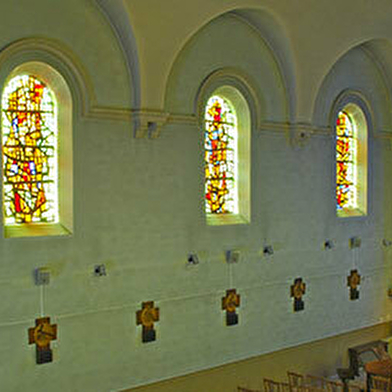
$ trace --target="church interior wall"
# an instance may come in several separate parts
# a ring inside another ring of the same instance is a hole
[[[237,1],[219,11],[216,5],[186,33],[187,39],[157,44],[155,53],[152,38],[159,40],[159,26],[149,26],[147,17],[130,1],[117,2],[130,15],[140,60],[140,85],[134,87],[131,80],[139,73],[132,69],[118,32],[93,0],[69,0],[63,2],[24,0],[4,3],[4,15],[21,15],[17,19],[2,17],[0,44],[0,66],[3,52],[22,39],[47,41],[68,64],[57,70],[64,73],[75,100],[73,119],[73,234],[68,236],[0,238],[0,291],[5,299],[0,306],[0,379],[5,391],[118,391],[198,372],[194,379],[145,388],[151,392],[164,390],[193,391],[192,380],[201,391],[203,383],[211,388],[225,378],[217,391],[235,389],[234,380],[256,388],[261,374],[282,379],[287,368],[331,374],[346,360],[343,356],[350,344],[388,336],[392,304],[387,296],[391,275],[390,249],[385,244],[391,234],[390,138],[391,120],[388,63],[367,47],[353,46],[348,26],[341,32],[346,50],[335,49],[336,33],[330,39],[320,31],[322,59],[329,55],[329,68],[315,56],[309,59],[316,70],[305,80],[309,67],[306,50],[316,49],[315,38],[279,5],[267,4],[280,18],[269,33],[257,28],[268,14],[248,11],[260,2],[250,0],[242,12]],[[250,223],[233,225],[207,226],[204,211],[203,134],[198,102],[210,76],[220,72],[246,82],[252,100]],[[369,211],[367,216],[343,219],[335,217],[333,126],[330,113],[339,94],[348,89],[360,91],[368,102],[372,120],[369,133]],[[54,362],[36,366],[34,346],[28,344],[27,331],[40,315],[42,289],[34,284],[33,272],[36,267],[47,267],[52,280],[44,289],[44,311],[58,327],[58,339],[52,343]],[[141,342],[141,327],[136,325],[136,313],[144,301],[153,301],[160,310],[160,320],[156,324],[157,341],[146,344]],[[133,121],[138,110],[148,117],[152,112],[166,118],[157,138],[135,138]],[[220,300],[229,288],[236,288],[241,296],[238,326],[226,327]],[[305,310],[294,313],[290,287],[298,276],[306,282]],[[347,277],[354,268],[361,273],[360,300],[350,302]],[[238,249],[241,258],[237,264],[226,264],[225,251]],[[374,17],[383,27],[385,13],[392,7],[384,3],[384,12],[377,11]],[[94,277],[94,266],[105,264],[107,276]],[[351,237],[360,237],[362,246],[350,250],[349,243]],[[322,8],[314,7],[314,19],[324,24]],[[189,253],[197,253],[200,264],[186,264]],[[148,61],[162,55],[162,69]],[[264,256],[263,247],[273,246],[274,255]],[[323,248],[326,240],[334,241],[333,249]],[[140,89],[140,107],[134,89]],[[390,29],[385,32],[387,42],[392,36]],[[3,63],[12,68],[12,58]],[[158,50],[167,47],[169,55]]]

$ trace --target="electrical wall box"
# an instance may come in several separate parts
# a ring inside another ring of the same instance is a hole
[[[263,254],[266,256],[270,256],[274,254],[274,251],[272,246],[268,245],[269,246],[264,246],[263,250]]]
[[[50,273],[49,269],[44,267],[39,267],[41,268],[36,268],[34,271],[34,276],[35,284],[38,286],[45,285],[49,285],[50,281]]]
[[[99,277],[106,276],[106,268],[104,264],[99,264],[101,265],[96,265],[94,268],[94,276]]]
[[[238,263],[240,258],[240,251],[236,250],[229,250],[227,251],[226,252],[226,262],[230,264],[233,263]]]
[[[390,247],[392,245],[392,241],[387,239],[383,239],[382,242],[383,246],[386,247]]]
[[[199,264],[199,259],[197,254],[195,253],[190,253],[189,255],[188,253],[187,261],[189,265],[195,265]]]
[[[334,248],[335,246],[334,241],[332,240],[326,240],[324,243],[324,249],[329,250]]]
[[[351,237],[349,240],[349,245],[350,249],[358,248],[361,247],[361,238],[359,237]]]

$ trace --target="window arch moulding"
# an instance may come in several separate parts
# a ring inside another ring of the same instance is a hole
[[[332,113],[332,128],[334,132],[335,170],[335,202],[336,214],[338,218],[359,217],[368,215],[368,170],[369,162],[368,149],[369,139],[369,129],[371,126],[371,117],[368,105],[363,97],[359,93],[353,92],[344,92],[338,99],[335,104]]]
[[[41,62],[57,70],[66,82],[71,92],[74,116],[77,118],[83,117],[89,119],[105,119],[119,121],[130,121],[133,117],[137,117],[137,112],[135,115],[132,109],[127,107],[107,106],[101,106],[97,101],[94,83],[88,70],[74,51],[62,42],[54,39],[39,37],[29,37],[20,39],[9,44],[4,49],[0,50],[0,82],[3,87],[4,81],[13,70],[18,65],[30,62]]]
[[[207,80],[200,90],[197,101],[197,107],[199,122],[199,127],[202,131],[204,164],[203,208],[208,225],[247,224],[251,219],[251,182],[250,178],[251,164],[251,137],[255,114],[253,94],[242,81],[234,77],[226,76]]]
[[[72,101],[71,92],[63,76],[52,66],[40,61],[28,61],[17,66],[5,77],[1,79],[2,91],[2,160],[3,176],[2,199],[4,234],[6,238],[34,236],[71,235],[73,228],[73,196],[72,123]]]

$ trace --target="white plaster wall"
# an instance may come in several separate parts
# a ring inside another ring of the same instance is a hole
[[[130,107],[131,86],[126,82],[128,78],[124,60],[121,51],[112,31],[103,15],[93,1],[85,0],[81,1],[77,0],[41,0],[37,1],[20,0],[16,1],[4,1],[1,7],[1,25],[0,46],[3,47],[23,38],[38,37],[55,40],[58,44],[71,52],[76,62],[81,64],[89,76],[95,89],[96,96],[98,103],[103,106]]]
[[[390,276],[390,251],[381,247],[381,239],[391,234],[389,198],[390,151],[387,142],[377,138],[370,143],[370,212],[366,218],[342,220],[334,217],[332,136],[318,132],[303,146],[291,144],[284,129],[252,129],[252,171],[251,224],[206,227],[203,210],[203,167],[202,134],[193,121],[165,124],[159,139],[133,139],[130,121],[74,116],[74,234],[70,237],[0,239],[0,378],[2,391],[20,391],[99,392],[114,391],[218,365],[375,324],[390,316],[391,306],[385,295]],[[90,76],[98,102],[101,106],[130,108],[131,87],[120,47],[106,20],[93,3],[87,1],[57,2],[54,13],[53,2],[39,0],[33,3],[25,1],[4,3],[4,15],[21,15],[21,20],[2,17],[0,40],[3,47],[22,37],[41,36],[55,39],[72,51]],[[229,16],[216,19],[195,35],[181,53],[168,82],[167,107],[172,112],[193,115],[195,95],[204,78],[219,67],[239,67],[249,75],[264,107],[262,121],[286,122],[286,95],[277,63],[260,36],[238,19]],[[54,363],[36,366],[34,347],[28,345],[27,330],[39,315],[40,294],[32,279],[33,268],[47,265],[51,271],[51,283],[45,290],[45,312],[58,326],[58,340],[54,344]],[[333,80],[326,91],[337,91],[337,81],[345,82],[345,87],[361,84],[377,92],[372,101],[380,110],[380,121],[388,122],[387,108],[382,101],[388,89],[373,64],[359,51],[348,63],[339,65],[339,78]],[[161,311],[156,343],[142,344],[134,314],[146,300],[154,300]],[[241,294],[240,321],[238,326],[226,328],[220,298],[233,286]],[[302,277],[307,285],[304,312],[293,313],[290,286],[296,277]],[[363,277],[359,301],[350,301],[345,279],[352,268],[357,268]],[[230,267],[224,262],[224,251],[233,248],[241,249],[241,262]],[[94,264],[106,264],[108,276],[101,278],[92,277]],[[188,252],[198,252],[200,265],[189,267],[185,263]],[[362,237],[362,247],[358,250],[348,249],[349,237]],[[276,253],[267,259],[260,253],[264,244],[273,244]],[[326,252],[321,246],[326,239],[335,239],[335,248]],[[361,72],[353,73],[350,66],[354,60],[361,61]],[[212,56],[207,55],[215,46],[219,48]],[[32,15],[43,22],[38,26]]]
[[[391,105],[390,88],[389,83],[385,75],[383,64],[379,62],[369,49],[366,49],[366,45],[361,45],[350,50],[336,62],[324,79],[320,87],[314,106],[314,112],[313,121],[315,125],[324,126],[329,126],[330,121],[331,109],[340,94],[346,90],[355,91],[361,94],[369,102],[372,119],[372,127],[371,131],[375,134],[381,131],[391,132],[391,113],[389,109]],[[372,42],[366,44],[372,46]]]
[[[283,76],[276,58],[257,31],[233,14],[227,14],[212,21],[195,35],[188,43],[174,63],[167,88],[166,106],[170,112],[185,114],[194,112],[195,103],[200,87],[209,75],[221,69],[231,68],[235,72],[239,72],[245,75],[256,95],[262,118],[271,121],[284,121],[288,116],[288,100],[285,89]],[[235,30],[233,37],[228,41],[227,37]]]

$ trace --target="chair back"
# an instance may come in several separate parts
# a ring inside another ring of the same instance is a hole
[[[360,385],[354,383],[350,383],[349,381],[348,386],[348,392],[364,392],[364,388]]]
[[[326,387],[327,391],[330,392],[343,392],[344,388],[344,386],[342,382],[337,381],[333,381],[327,380]]]
[[[288,371],[287,374],[289,383],[290,391],[293,392],[302,392],[304,391],[305,383],[305,379],[303,375],[296,373]]]
[[[264,378],[263,381],[264,388],[264,392],[281,392],[281,390],[280,383],[270,379],[266,378]]]
[[[372,375],[371,374],[369,382],[370,390],[370,391],[379,392],[390,392],[391,386],[391,382],[390,378],[380,376]]]
[[[280,383],[280,392],[290,392],[290,385],[287,383],[282,383],[284,382]]]

